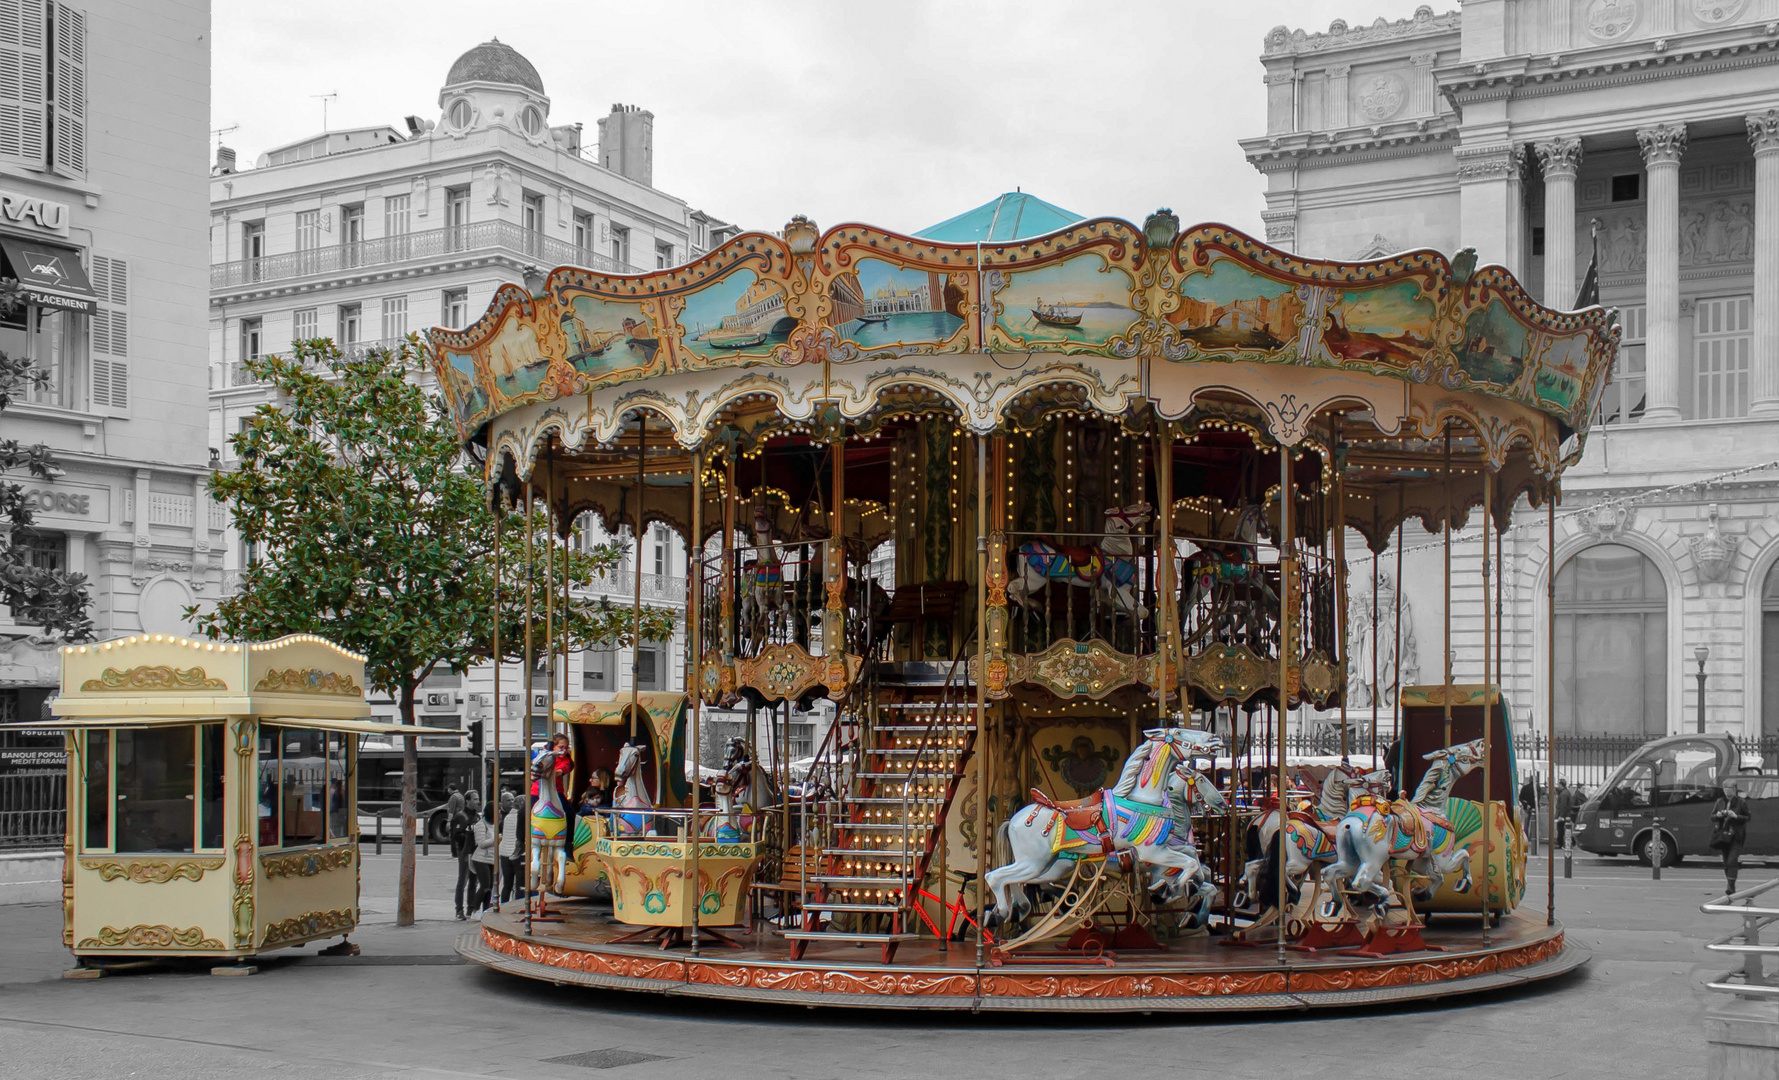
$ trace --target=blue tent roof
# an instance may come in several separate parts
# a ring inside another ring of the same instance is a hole
[[[1049,234],[1083,220],[1083,216],[1021,192],[1003,194],[983,205],[915,233],[915,237],[953,243],[1013,241]]]

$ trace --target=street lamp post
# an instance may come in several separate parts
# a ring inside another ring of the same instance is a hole
[[[1705,719],[1705,697],[1706,677],[1705,666],[1710,652],[1706,645],[1701,644],[1695,648],[1694,653],[1697,663],[1696,679],[1698,684],[1697,693],[1697,731],[1701,734],[1705,733],[1706,728]]]

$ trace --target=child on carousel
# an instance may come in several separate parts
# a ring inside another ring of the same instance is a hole
[[[575,826],[576,806],[569,796],[574,765],[568,734],[559,732],[551,737],[547,759],[540,758],[534,766],[531,794],[534,807],[541,794],[540,784],[546,775],[555,789],[558,804],[563,810],[565,833],[571,844]]]

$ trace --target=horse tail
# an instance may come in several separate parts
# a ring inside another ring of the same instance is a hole
[[[1002,821],[996,829],[991,849],[993,862],[996,867],[1008,865],[1012,860],[1010,834],[1011,818]],[[986,867],[983,871],[984,877],[987,872]]]

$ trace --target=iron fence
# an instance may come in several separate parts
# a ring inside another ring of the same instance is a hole
[[[0,775],[0,850],[16,850],[58,848],[63,845],[66,821],[66,773],[61,770],[31,770]]]

